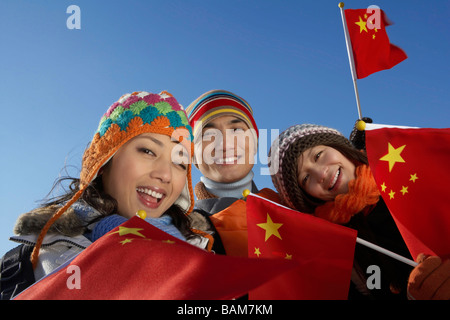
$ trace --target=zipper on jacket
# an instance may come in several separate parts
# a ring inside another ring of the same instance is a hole
[[[43,244],[41,246],[42,248],[49,247],[59,242],[64,242],[77,247],[81,249],[85,249],[88,247],[79,244],[75,242],[65,239],[58,239],[49,243]],[[35,246],[36,243],[35,242],[22,239],[17,239],[11,238],[8,240],[15,242],[27,245]]]

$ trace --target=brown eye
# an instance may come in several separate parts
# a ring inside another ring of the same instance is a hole
[[[315,161],[317,161],[320,156],[321,155],[323,151],[318,152],[315,156]]]
[[[139,148],[138,151],[144,153],[145,153],[149,155],[153,156],[156,154],[153,151],[147,148]]]
[[[309,177],[309,175],[307,175],[303,178],[302,183],[303,187],[306,183]]]

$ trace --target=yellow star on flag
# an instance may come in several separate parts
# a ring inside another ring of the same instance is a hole
[[[385,192],[387,186],[386,186],[384,181],[382,185],[381,183],[382,192]]]
[[[400,155],[406,146],[407,145],[404,145],[398,148],[394,148],[389,142],[388,144],[388,154],[387,154],[378,160],[380,160],[389,162],[389,172],[391,172],[396,162],[404,163],[405,161]]]
[[[418,178],[416,173],[412,174],[410,174],[410,182],[411,180],[414,184],[415,182]]]
[[[261,254],[260,249],[255,247],[255,249],[254,254],[258,256],[258,258]]]
[[[400,192],[404,195],[407,193],[408,193],[408,187],[402,186],[402,188]]]
[[[287,252],[285,258],[287,260],[292,260],[292,255],[289,255]]]
[[[390,198],[390,199],[394,199],[395,193],[392,189],[389,194],[388,194]]]
[[[146,237],[139,232],[139,231],[144,229],[140,228],[131,228],[120,226],[119,225],[119,230],[114,232],[111,232],[110,235],[117,233],[120,235],[118,236],[122,236],[126,235],[131,234],[145,238]]]
[[[127,238],[125,240],[118,242],[121,243],[123,245],[127,243],[131,243],[133,239]]]
[[[369,32],[368,31],[366,27],[366,22],[361,19],[363,18],[359,17],[359,21],[354,23],[357,24],[360,28],[360,33],[364,30],[365,32]]]
[[[282,239],[280,234],[278,230],[283,224],[281,223],[274,223],[268,213],[267,214],[267,220],[265,223],[257,224],[257,226],[265,230],[265,241],[266,241],[273,235],[279,238],[280,239]]]

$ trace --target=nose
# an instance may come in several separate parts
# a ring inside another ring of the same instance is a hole
[[[326,166],[317,165],[312,169],[312,173],[313,177],[317,180],[318,183],[323,183],[327,175],[328,169],[328,167]]]
[[[218,153],[223,154],[226,156],[230,156],[234,154],[234,152],[236,141],[236,137],[228,130],[220,130],[218,135],[215,138],[215,142],[216,156]]]
[[[150,170],[150,175],[152,178],[160,180],[163,183],[168,183],[171,181],[172,175],[172,166],[171,161],[165,158],[165,157],[161,157],[152,162],[152,166]]]

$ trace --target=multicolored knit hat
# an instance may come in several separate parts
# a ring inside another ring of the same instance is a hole
[[[325,145],[337,148],[344,147],[355,149],[347,138],[346,138],[337,130],[323,126],[310,124],[301,124],[292,126],[280,134],[279,138],[274,141],[269,152],[269,157],[268,164],[271,175],[272,181],[279,194],[284,204],[289,207],[305,213],[313,213],[316,206],[322,204],[323,201],[313,198],[302,190],[299,186],[297,178],[298,176],[298,158],[305,150],[318,145]]]
[[[199,133],[204,126],[210,121],[220,116],[231,115],[243,120],[251,130],[255,132],[255,145],[257,145],[257,140],[259,135],[257,126],[253,116],[253,111],[249,104],[242,98],[230,92],[222,90],[212,90],[203,94],[195,100],[187,107],[186,111],[189,116],[189,120],[193,128],[193,133],[195,138],[200,137]]]
[[[155,133],[167,135],[180,141],[191,157],[193,153],[193,133],[186,114],[183,108],[170,93],[164,91],[159,94],[144,92],[135,92],[123,95],[118,101],[111,105],[100,121],[99,126],[89,146],[85,151],[82,161],[82,169],[80,175],[79,191],[62,207],[54,214],[41,231],[31,257],[34,266],[36,265],[40,247],[49,228],[69,207],[79,199],[88,186],[97,176],[99,171],[127,141],[143,133]],[[187,215],[193,210],[194,200],[191,178],[191,164],[188,165],[186,184],[180,196],[175,203],[179,205]]]

